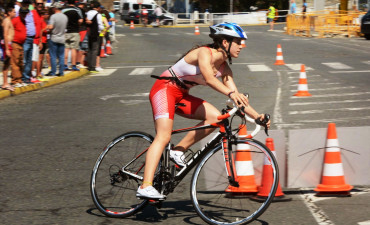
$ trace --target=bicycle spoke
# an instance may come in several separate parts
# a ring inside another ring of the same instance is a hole
[[[213,224],[227,224],[231,223],[236,224],[244,224],[254,220],[267,208],[272,198],[266,200],[262,202],[253,201],[253,198],[255,193],[241,192],[230,189],[230,185],[228,180],[228,176],[226,173],[226,169],[221,166],[225,164],[223,158],[222,152],[220,149],[216,149],[208,154],[199,164],[195,171],[192,179],[191,192],[192,201],[197,212],[202,219],[208,223]],[[273,163],[275,170],[276,163],[275,158],[271,158],[272,154],[263,144],[252,141],[247,142],[252,148],[250,152],[254,161],[254,170],[257,172],[262,170],[264,157],[268,157]],[[276,190],[275,186],[271,188],[270,193],[272,197]],[[236,149],[236,145],[234,145],[232,149]],[[273,179],[277,179],[276,175]]]

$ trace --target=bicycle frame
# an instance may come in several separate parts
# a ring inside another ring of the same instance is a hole
[[[173,177],[173,188],[175,188],[180,182],[198,163],[208,152],[222,144],[222,146],[226,169],[230,184],[231,186],[239,187],[237,179],[235,167],[234,158],[231,153],[232,149],[231,148],[232,139],[233,137],[229,120],[230,114],[226,112],[218,118],[222,120],[220,122],[216,123],[185,128],[172,131],[172,135],[176,134],[195,130],[199,130],[211,128],[219,128],[219,132],[202,148],[195,153],[188,161],[184,167],[175,175]],[[146,149],[141,153],[134,159],[121,169],[121,172],[131,177],[142,181],[143,177],[137,175],[140,170],[145,166],[143,164],[138,171],[132,172],[125,170],[130,164],[134,162],[145,153],[149,149]],[[169,160],[170,142],[164,152],[164,162],[161,166],[162,170],[162,174],[168,172],[166,173],[170,173],[171,169],[169,165]],[[232,113],[233,115],[236,111],[236,108],[228,112],[234,111]]]

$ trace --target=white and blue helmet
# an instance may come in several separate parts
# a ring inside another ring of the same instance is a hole
[[[219,36],[227,36],[236,38],[240,38],[244,40],[248,39],[247,38],[247,35],[239,25],[235,23],[231,23],[226,22],[218,24],[211,26],[210,27],[210,35],[209,35],[211,38]]]

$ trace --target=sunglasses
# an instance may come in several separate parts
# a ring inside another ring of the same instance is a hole
[[[44,5],[44,3],[36,3],[36,5]]]

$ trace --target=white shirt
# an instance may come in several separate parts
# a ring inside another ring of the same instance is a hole
[[[98,14],[97,16],[98,30],[99,34],[104,28],[104,24],[103,26],[102,18],[101,14],[100,14],[95,10],[91,10],[89,11],[88,11],[86,15],[88,17],[85,17],[89,20],[92,20],[96,14]]]

